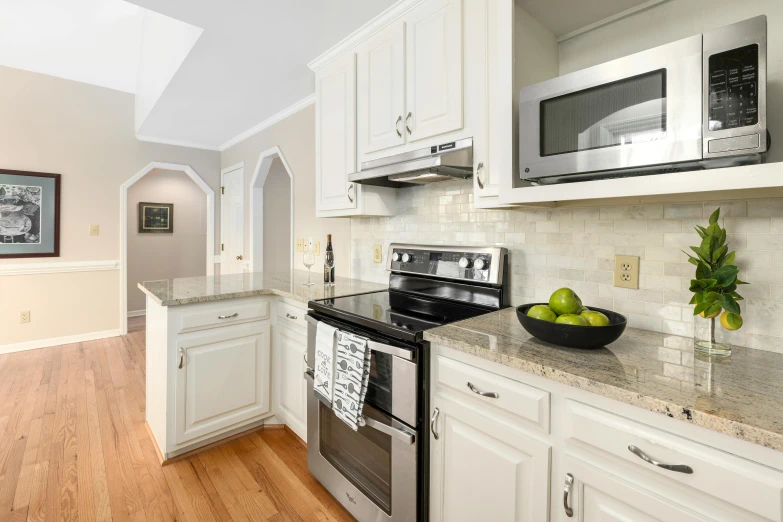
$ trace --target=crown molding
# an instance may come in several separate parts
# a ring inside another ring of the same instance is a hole
[[[556,40],[558,44],[580,35],[597,29],[604,26],[659,5],[669,0],[650,0],[636,6],[625,10],[621,12],[588,25],[558,37]]]
[[[219,150],[222,152],[282,120],[315,103],[315,94],[313,93],[267,119],[231,139],[220,146]]]
[[[88,272],[116,270],[121,266],[119,260],[101,260],[99,261],[52,262],[50,263],[30,263],[8,264],[0,264],[0,276],[9,276],[39,274],[58,273]]]
[[[221,149],[217,147],[200,144],[191,143],[182,141],[159,138],[144,135],[136,134],[136,138],[140,141],[152,143],[190,148],[213,151],[220,151]]]
[[[425,0],[400,0],[375,17],[332,47],[307,64],[308,68],[314,71],[319,69],[353,47],[360,42],[384,27],[390,22],[400,17],[417,5]]]

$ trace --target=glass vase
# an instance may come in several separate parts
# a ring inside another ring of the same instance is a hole
[[[696,315],[694,318],[694,344],[696,352],[711,356],[729,356],[731,353],[731,344],[727,342],[721,342],[717,340],[721,326],[718,317],[710,318],[706,318]]]

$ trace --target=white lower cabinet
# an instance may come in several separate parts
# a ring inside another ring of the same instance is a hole
[[[474,522],[480,520],[499,522],[542,522],[548,520],[550,447],[527,436],[523,432],[482,415],[478,410],[436,395],[434,399],[434,411],[438,413],[433,423],[431,436],[431,495],[430,512],[432,522]]]
[[[298,329],[277,326],[273,346],[274,376],[277,381],[275,403],[276,416],[292,429],[301,439],[307,441],[307,382],[304,377],[305,367],[304,357],[307,349],[307,341],[306,330],[299,331]]]
[[[175,369],[175,443],[180,444],[254,417],[270,412],[270,336],[271,328],[269,324],[252,323],[247,325],[222,327],[190,336],[182,336],[176,342],[178,363]]]

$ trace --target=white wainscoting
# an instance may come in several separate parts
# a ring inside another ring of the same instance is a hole
[[[9,276],[54,273],[87,272],[98,271],[118,270],[120,266],[119,260],[100,260],[96,261],[84,261],[36,263],[0,264],[0,276]]]

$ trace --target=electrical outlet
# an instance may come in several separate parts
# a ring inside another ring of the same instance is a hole
[[[99,234],[99,225],[97,224],[91,224],[89,230],[89,235],[92,236],[98,236]]]
[[[639,289],[639,272],[640,258],[636,256],[629,256],[619,255],[615,257],[614,280],[614,286],[624,288]]]
[[[314,246],[314,254],[317,256],[321,255],[320,254],[320,241],[315,241]]]
[[[296,252],[303,252],[304,250],[304,239],[302,238],[297,238],[296,241]]]
[[[311,235],[307,240],[307,250],[309,251],[313,251],[314,249],[314,243],[313,238]]]
[[[378,244],[374,244],[373,255],[373,259],[374,263],[381,263],[382,261],[382,245]]]
[[[31,319],[31,316],[30,311],[23,311],[21,312],[20,313],[20,324],[30,323]]]

